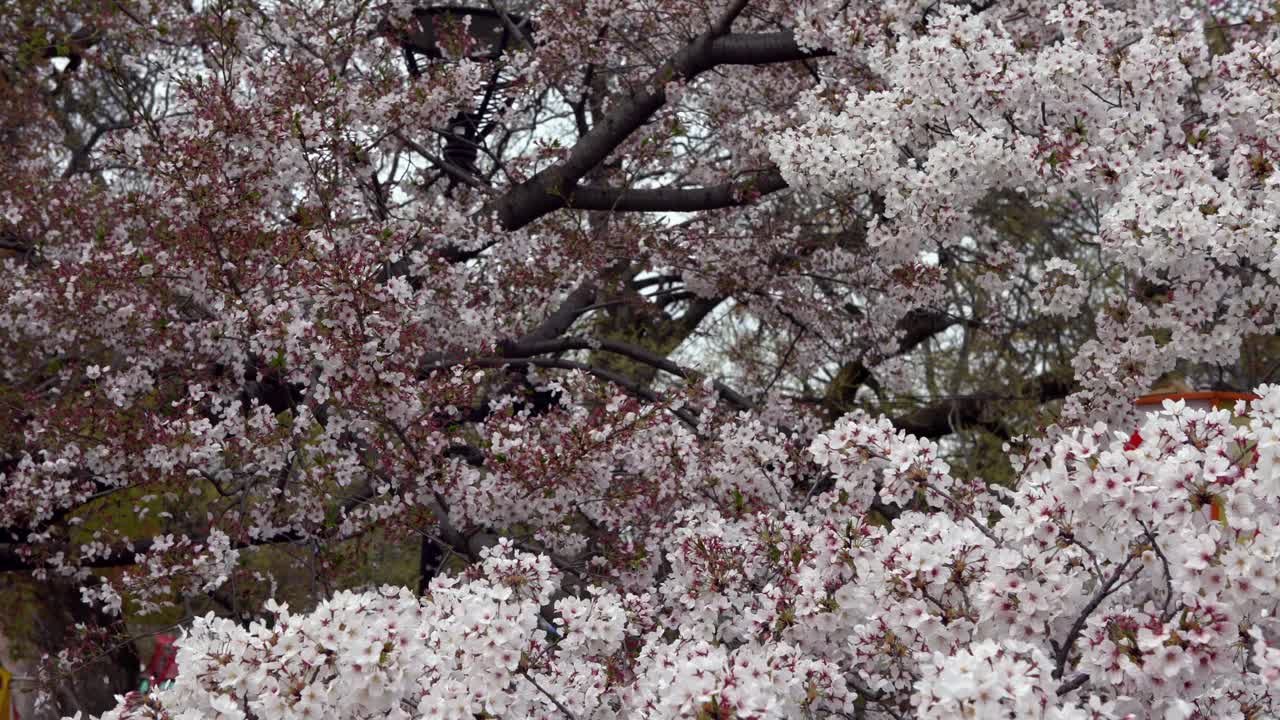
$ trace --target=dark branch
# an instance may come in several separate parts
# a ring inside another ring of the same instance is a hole
[[[1056,694],[1060,697],[1081,687],[1089,681],[1090,677],[1088,673],[1077,673],[1069,679],[1061,684],[1056,690]]]
[[[517,348],[527,345],[550,341],[568,330],[573,323],[595,300],[597,289],[595,281],[587,280],[569,294],[561,304],[545,321],[522,337],[509,344],[503,353],[513,357],[521,355]]]
[[[1123,585],[1122,579],[1126,570],[1136,556],[1130,552],[1123,562],[1116,566],[1112,573],[1077,617],[1063,642],[1058,645],[1052,677],[1059,680],[1063,677],[1070,654],[1075,642],[1082,632],[1089,617],[1099,606],[1104,600]]]
[[[806,49],[800,47],[791,31],[755,34],[731,34],[716,39],[712,42],[711,53],[711,61],[713,65],[762,65],[803,60],[834,55],[832,51],[820,48]]]
[[[895,355],[905,354],[935,335],[965,321],[948,313],[924,309],[917,309],[908,313],[898,321],[898,329],[902,334]],[[834,378],[822,402],[834,418],[855,407],[858,389],[872,380],[872,371],[860,360],[854,360],[841,367]]]
[[[523,358],[508,359],[504,358],[482,358],[468,362],[468,366],[496,368],[525,365],[539,367],[581,371],[616,385],[633,396],[655,403],[659,403],[662,399],[657,393],[625,376],[609,369],[566,360]],[[698,425],[697,418],[684,409],[671,409],[670,412],[692,429],[696,429]]]
[[[716,30],[710,30],[696,38],[647,78],[641,87],[620,100],[611,111],[574,145],[566,159],[541,171],[494,200],[488,206],[506,230],[517,230],[537,219],[565,206],[568,198],[573,196],[577,183],[602,162],[632,134],[653,116],[666,102],[666,84],[675,81],[689,81],[718,64],[760,64],[799,60],[815,56],[815,51],[800,48],[791,33],[723,35]]]
[[[899,342],[898,354],[909,352],[931,337],[965,321],[953,315],[926,309],[917,309],[908,313],[899,321],[898,326],[903,333],[902,337]]]
[[[787,188],[787,184],[778,170],[774,168],[744,181],[731,182],[709,187],[693,188],[624,189],[586,186],[576,188],[567,199],[566,207],[576,209],[625,212],[692,212],[747,205],[761,197]]]
[[[967,426],[977,426],[999,431],[1003,429],[998,419],[993,419],[993,411],[999,403],[1014,399],[1002,396],[979,396],[953,398],[937,404],[921,408],[903,417],[893,419],[893,426],[917,437],[936,438],[951,434],[956,429]],[[1063,398],[1070,394],[1072,385],[1057,377],[1043,376],[1035,381],[1036,393],[1029,398],[1041,403]]]
[[[109,568],[134,566],[137,562],[137,557],[150,551],[154,543],[153,539],[143,539],[129,544],[113,546],[104,556],[89,559],[68,561],[68,566],[90,568]],[[0,546],[0,572],[27,572],[49,566],[38,558],[30,559],[14,548]],[[264,538],[244,538],[232,540],[231,547],[236,550],[301,542],[316,538],[291,532]],[[373,490],[367,488],[348,499],[342,505],[342,510],[346,512],[375,496]],[[192,543],[199,545],[208,545],[207,537],[192,537]],[[70,548],[62,546],[64,552]],[[49,548],[55,552],[60,548]]]
[[[621,355],[639,363],[650,366],[684,379],[695,379],[694,374],[666,357],[643,348],[610,339],[598,339],[575,337],[569,337],[556,340],[535,343],[531,342],[513,346],[507,357],[511,358],[524,357],[578,350],[596,349]],[[713,381],[718,394],[725,400],[740,409],[749,409],[754,406],[749,399],[718,381]]]
[[[722,15],[715,26],[715,34],[722,35],[729,33],[735,20],[746,8],[751,0],[734,0],[730,6]]]

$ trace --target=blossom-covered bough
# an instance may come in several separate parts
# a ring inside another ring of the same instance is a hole
[[[172,690],[129,697],[106,717],[242,718],[411,717],[1007,717],[1272,717],[1279,650],[1267,643],[1276,634],[1274,569],[1280,544],[1280,486],[1274,468],[1280,419],[1280,387],[1267,386],[1242,425],[1229,410],[1191,411],[1171,401],[1141,429],[1146,442],[1134,450],[1102,426],[1063,437],[1043,458],[1024,467],[1017,489],[997,495],[952,477],[933,444],[896,431],[884,420],[850,416],[816,438],[810,451],[832,482],[800,506],[729,512],[708,504],[679,512],[661,549],[669,567],[656,586],[631,590],[600,585],[569,594],[550,558],[520,551],[507,539],[481,551],[479,561],[458,576],[436,577],[423,597],[403,588],[338,594],[304,615],[268,602],[266,618],[247,626],[211,615],[196,620],[179,647],[180,676]],[[876,494],[883,503],[917,495],[929,509],[903,512],[888,529],[864,521]]]
[[[0,21],[0,573],[83,602],[82,644],[45,645],[73,681],[103,655],[128,662],[130,636],[162,622],[184,626],[174,687],[61,710],[122,718],[630,718],[1271,717],[1280,661],[1276,608],[1280,405],[1272,348],[1280,302],[1280,32],[1270,11],[1211,3],[1051,1],[613,0],[489,3],[536,28],[499,58],[505,103],[466,169],[444,159],[439,133],[495,71],[452,36],[411,75],[396,42],[413,6],[360,0],[17,1]],[[1259,394],[1233,410],[1194,411],[1173,403],[1135,430],[1134,396],[1173,373]],[[965,432],[1005,441],[998,464],[973,461]]]

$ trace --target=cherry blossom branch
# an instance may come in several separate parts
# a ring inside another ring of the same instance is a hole
[[[800,48],[792,31],[779,31],[771,33],[745,34],[732,34],[717,38],[711,43],[710,58],[714,65],[759,65],[806,60],[815,58],[835,56],[834,52],[821,48]]]
[[[616,385],[632,395],[654,403],[661,402],[662,398],[648,388],[615,371],[574,361],[527,358],[480,358],[466,362],[468,366],[491,368],[501,368],[514,365],[521,365],[581,371]],[[697,418],[682,409],[667,409],[691,428],[697,429],[698,424]],[[456,364],[452,363],[438,367],[451,367]]]
[[[497,191],[482,179],[466,170],[433,155],[427,149],[398,130],[392,133],[401,143],[453,179],[481,192],[493,196]]]
[[[817,56],[821,51],[802,49],[791,33],[728,35],[717,27],[698,36],[652,74],[638,90],[634,90],[574,145],[566,159],[541,171],[494,200],[488,206],[506,230],[516,230],[566,205],[578,182],[602,162],[666,103],[666,85],[677,80],[687,82],[717,65],[734,64],[765,64],[799,60]]]
[[[1138,524],[1143,530],[1146,537],[1149,541],[1153,551],[1161,561],[1165,587],[1165,595],[1162,602],[1161,621],[1168,622],[1176,612],[1176,608],[1171,609],[1170,605],[1174,592],[1172,585],[1172,575],[1168,558],[1159,544],[1154,533],[1148,525],[1139,519]]]
[[[563,352],[574,350],[600,350],[620,355],[684,379],[696,379],[696,374],[663,356],[640,347],[610,339],[578,337],[567,337],[552,341],[533,343],[525,343],[513,348],[510,357],[530,356]],[[755,405],[747,398],[716,379],[713,384],[720,396],[740,409],[750,409]]]
[[[974,322],[943,312],[924,309],[917,309],[908,313],[897,322],[897,329],[902,335],[893,356],[905,354],[930,338],[958,324],[970,324]],[[860,360],[854,360],[842,366],[836,373],[821,402],[834,412],[842,412],[854,406],[857,389],[872,380],[872,371]],[[801,330],[810,330],[806,325],[797,323]]]
[[[155,542],[152,538],[111,547],[103,554],[84,560],[75,561],[74,566],[101,569],[137,565],[138,557],[149,552]],[[29,560],[16,549],[0,548],[0,572],[27,572],[51,566]],[[268,537],[245,540],[232,540],[229,549],[236,550],[294,543],[312,539],[294,531]],[[374,496],[372,489],[367,489],[345,501],[342,507],[345,512],[356,507]],[[191,537],[193,544],[208,545],[210,540],[206,537]],[[49,551],[68,550],[70,545],[61,547],[55,546],[47,547]]]
[[[571,720],[576,720],[574,714],[566,707],[553,695],[536,682],[532,676],[527,671],[521,674],[538,690],[550,700],[561,713]]]
[[[1078,615],[1074,621],[1066,637],[1061,644],[1056,647],[1055,667],[1052,674],[1053,679],[1061,679],[1074,644],[1083,630],[1088,619],[1104,600],[1126,583],[1121,581],[1125,571],[1137,555],[1130,552],[1124,561],[1118,565]]]
[[[746,8],[751,0],[734,0],[734,2],[728,7],[714,26],[714,30],[721,35],[730,32],[733,23],[737,18]]]
[[[587,280],[582,283],[565,298],[553,313],[538,326],[510,344],[508,352],[518,354],[524,345],[548,341],[566,332],[580,314],[593,304],[595,300],[598,286],[595,280]]]
[[[743,180],[698,188],[641,188],[635,189],[586,186],[575,188],[566,200],[565,207],[573,209],[625,212],[692,212],[750,205],[761,197],[788,188],[780,172],[774,167]]]
[[[1002,398],[994,396],[974,396],[953,398],[937,404],[921,408],[905,416],[893,419],[894,426],[911,434],[925,438],[936,438],[951,434],[956,426],[971,425],[992,428],[994,424],[985,417],[991,406]],[[1064,398],[1073,390],[1073,384],[1051,375],[1043,375],[1033,380],[1034,398],[1041,403]]]
[[[1085,685],[1090,679],[1089,673],[1077,673],[1056,688],[1056,694],[1061,697]]]

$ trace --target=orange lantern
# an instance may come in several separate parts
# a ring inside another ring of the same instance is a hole
[[[1135,400],[1135,404],[1145,416],[1161,411],[1164,400],[1183,401],[1188,408],[1206,410],[1234,407],[1235,403],[1240,400],[1249,401],[1258,400],[1256,394],[1224,391],[1175,391],[1141,396]],[[1125,450],[1131,450],[1141,445],[1143,441],[1139,431],[1135,430],[1125,445]]]

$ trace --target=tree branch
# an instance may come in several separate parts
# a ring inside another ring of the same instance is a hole
[[[746,8],[751,0],[734,0],[730,6],[723,14],[716,24],[714,30],[715,33],[721,35],[729,33],[733,23],[737,18]]]
[[[615,371],[572,361],[530,358],[481,358],[467,363],[468,366],[495,368],[525,365],[570,370],[579,370],[616,385],[632,395],[654,403],[660,402],[661,398],[650,389]],[[686,411],[671,409],[670,412],[691,428],[696,429],[698,424],[697,419]]]
[[[503,350],[505,355],[524,345],[550,341],[569,329],[577,318],[583,312],[594,302],[597,292],[597,283],[592,280],[586,280],[569,294],[557,309],[538,326],[520,338],[509,343]]]
[[[1056,694],[1060,697],[1081,687],[1089,681],[1090,677],[1088,673],[1077,673],[1069,679],[1061,684],[1056,690]]]
[[[68,565],[87,568],[109,568],[134,566],[137,562],[137,556],[149,552],[154,542],[151,538],[113,547],[106,556],[82,561],[71,561]],[[16,549],[0,547],[0,572],[27,572],[49,566],[41,562],[27,559]],[[231,548],[236,550],[292,543],[312,539],[294,532],[287,532],[267,538],[240,540],[232,540]],[[374,492],[370,487],[343,502],[342,510],[349,510],[374,497]],[[191,543],[208,546],[208,537],[190,537]],[[66,552],[71,546],[64,545],[50,549]]]
[[[691,212],[749,205],[760,197],[785,189],[789,186],[775,167],[744,181],[735,181],[713,186],[697,188],[677,188],[631,189],[588,186],[576,188],[567,198],[566,208],[622,212]]]
[[[719,64],[761,64],[803,59],[816,56],[820,51],[801,49],[791,33],[737,34],[724,35],[712,29],[697,37],[648,77],[641,87],[620,100],[611,111],[574,145],[566,159],[545,169],[490,202],[486,208],[493,212],[506,230],[513,231],[565,206],[568,198],[573,196],[577,183],[602,162],[632,134],[654,115],[666,102],[666,84],[676,81],[689,81]]]
[[[905,354],[935,335],[965,321],[947,313],[920,308],[909,312],[898,321],[897,328],[902,334],[895,355]],[[872,371],[860,360],[852,360],[838,370],[822,400],[823,404],[833,417],[841,415],[856,405],[856,391],[872,379]]]
[[[595,349],[614,353],[685,379],[695,378],[694,374],[666,357],[637,346],[613,340],[578,337],[569,337],[556,340],[533,343],[525,343],[511,348],[510,358],[524,357],[577,350]],[[722,398],[740,409],[751,409],[754,403],[738,392],[718,381],[713,381],[715,389]]]
[[[891,420],[895,427],[920,438],[936,438],[951,434],[954,428],[960,426],[973,426],[992,427],[993,423],[989,418],[989,410],[998,403],[1016,398],[976,395],[978,396],[953,398],[934,405],[921,408],[905,416]],[[1034,381],[1036,393],[1028,399],[1034,399],[1041,403],[1066,397],[1071,391],[1072,387],[1070,383],[1051,376],[1041,376]]]
[[[1058,646],[1055,661],[1055,667],[1052,673],[1053,679],[1061,679],[1063,675],[1074,643],[1081,633],[1089,617],[1099,606],[1102,602],[1123,584],[1121,580],[1126,569],[1135,558],[1134,553],[1130,552],[1124,561],[1118,565],[1086,606],[1082,610],[1075,620],[1062,644]]]
[[[710,59],[713,65],[760,65],[805,60],[813,58],[834,56],[834,52],[820,48],[805,49],[799,46],[792,31],[752,34],[732,34],[717,38],[712,43]]]

